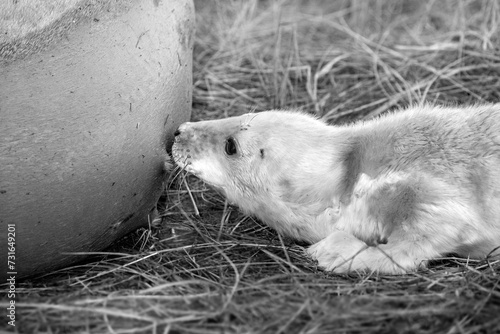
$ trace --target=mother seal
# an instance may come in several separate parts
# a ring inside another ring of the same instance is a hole
[[[401,274],[425,266],[428,260],[450,253],[476,258],[500,254],[500,104],[462,108],[452,107],[420,106],[349,126],[330,126],[315,118],[302,113],[283,111],[269,111],[225,119],[182,124],[177,130],[172,152],[176,164],[223,192],[230,202],[237,205],[245,212],[255,216],[284,235],[314,244],[306,250],[325,269],[340,272],[366,270],[392,274]]]

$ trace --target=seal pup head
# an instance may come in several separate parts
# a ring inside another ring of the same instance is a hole
[[[184,123],[177,129],[172,152],[173,159],[178,166],[195,175],[222,192],[232,204],[238,205],[245,212],[256,216],[280,232],[298,239],[313,241],[317,237],[310,235],[315,233],[311,225],[318,215],[335,205],[333,200],[342,171],[339,162],[340,150],[334,146],[340,141],[333,139],[336,135],[332,127],[309,115],[297,112],[275,111],[268,111],[217,120]]]

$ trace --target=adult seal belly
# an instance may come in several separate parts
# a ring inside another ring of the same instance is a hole
[[[140,227],[147,227],[163,189],[165,149],[173,141],[175,129],[190,117],[192,84],[192,52],[194,25],[194,8],[191,0],[152,1],[148,0],[35,0],[23,1],[1,0],[0,5],[0,246],[0,278],[3,282],[15,274],[17,279],[48,273],[84,259],[84,254],[103,250],[124,235]]]
[[[331,126],[307,114],[287,111],[268,111],[224,119],[182,124],[176,132],[172,153],[175,163],[221,191],[229,201],[248,214],[255,216],[282,234],[312,244],[307,251],[323,268],[339,273],[365,270],[391,274],[402,274],[425,266],[428,260],[451,253],[473,258],[499,255],[500,237],[500,104],[467,107],[440,107],[428,105],[410,108],[372,120],[347,126]]]

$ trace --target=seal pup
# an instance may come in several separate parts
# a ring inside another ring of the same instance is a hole
[[[171,154],[176,164],[222,192],[230,202],[248,214],[255,216],[282,234],[312,244],[306,251],[324,268],[338,273],[366,270],[389,274],[402,274],[425,266],[428,260],[452,253],[477,259],[500,254],[500,104],[467,107],[441,107],[428,105],[413,107],[368,121],[346,126],[332,126],[304,113],[274,110],[218,120],[183,123],[176,132]]]

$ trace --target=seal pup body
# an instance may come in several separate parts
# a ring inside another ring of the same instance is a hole
[[[194,174],[224,193],[229,201],[287,236],[313,244],[307,251],[323,268],[337,272],[367,270],[393,274],[405,273],[426,265],[428,260],[451,253],[478,258],[500,253],[496,247],[500,246],[500,104],[460,108],[449,108],[430,106],[414,107],[373,120],[348,126],[330,126],[312,116],[296,112],[271,111],[218,120],[182,124],[176,133],[172,154],[177,165]]]

